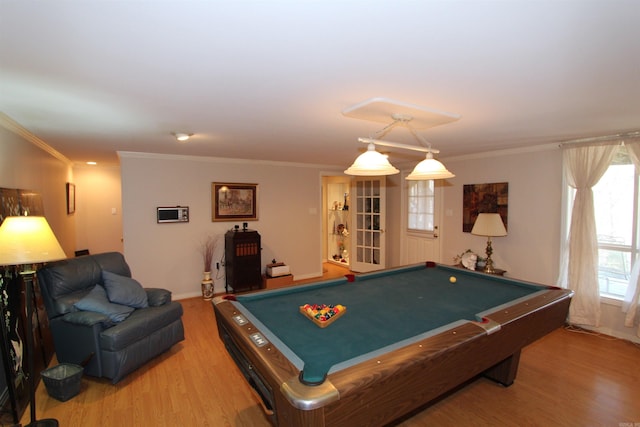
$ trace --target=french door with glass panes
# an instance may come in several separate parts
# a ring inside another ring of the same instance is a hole
[[[364,272],[385,269],[385,208],[386,204],[385,193],[385,177],[359,177],[353,180],[350,201],[352,211],[351,260],[351,270],[358,272]]]

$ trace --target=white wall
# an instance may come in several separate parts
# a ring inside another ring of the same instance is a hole
[[[385,185],[386,189],[386,228],[385,232],[386,244],[386,268],[396,267],[401,265],[401,255],[400,236],[405,231],[401,229],[402,223],[401,216],[402,190],[402,186],[406,185],[406,181],[402,180],[401,173],[387,177]]]
[[[75,214],[76,234],[76,241],[75,250],[87,249],[92,253],[97,253],[113,251],[123,252],[122,231],[122,203],[120,169],[120,165],[93,166],[82,165],[74,167],[74,182],[76,186],[76,210]]]
[[[537,147],[537,151],[521,152],[500,152],[489,155],[457,159],[447,159],[444,163],[456,176],[448,181],[444,189],[443,224],[446,236],[443,240],[442,263],[452,263],[455,255],[470,249],[479,254],[485,254],[487,238],[462,232],[463,185],[475,184],[509,182],[508,217],[508,236],[492,238],[494,266],[508,271],[508,276],[538,283],[555,284],[557,280],[561,221],[562,171],[561,152],[557,145]]]
[[[182,157],[128,153],[120,153],[122,184],[122,197],[124,252],[135,277],[148,287],[163,287],[171,290],[176,298],[201,295],[200,284],[203,270],[199,247],[204,235],[222,236],[236,224],[241,225],[243,221],[211,222],[211,182],[258,183],[258,221],[249,222],[249,228],[257,230],[261,234],[263,267],[273,259],[284,262],[289,266],[295,279],[322,276],[322,216],[321,173],[332,172],[327,167],[198,157]],[[190,223],[156,224],[156,206],[190,206]],[[224,272],[222,266],[220,272],[214,272],[215,293],[224,290]],[[220,240],[213,262],[223,262],[224,242]]]

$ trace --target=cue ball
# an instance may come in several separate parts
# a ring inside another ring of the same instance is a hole
[[[457,280],[455,276],[451,276],[449,279],[449,280],[451,283],[455,283]]]

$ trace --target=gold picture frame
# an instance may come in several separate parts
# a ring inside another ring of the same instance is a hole
[[[212,222],[243,220],[258,220],[258,184],[250,183],[228,183],[212,182]]]

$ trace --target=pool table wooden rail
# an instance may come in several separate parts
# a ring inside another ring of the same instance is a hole
[[[259,331],[250,321],[244,325],[239,325],[231,319],[239,313],[231,303],[217,296],[212,301],[219,333],[229,352],[233,351],[226,339],[231,339],[233,343],[252,366],[249,368],[254,370],[269,387],[274,401],[268,402],[268,396],[264,396],[252,386],[258,394],[259,402],[271,418],[276,417],[271,413],[277,407],[280,394],[273,391],[279,389],[281,385],[291,378],[298,375],[298,371],[282,353],[270,342],[262,347],[256,347],[249,335]],[[221,336],[227,333],[226,337]],[[234,361],[239,365],[238,360]]]
[[[529,299],[485,315],[500,325],[499,330],[490,333],[476,322],[468,322],[396,350],[328,375],[325,386],[335,390],[324,400],[320,398],[303,410],[299,402],[291,402],[283,390],[285,383],[296,380],[299,372],[277,348],[270,343],[258,348],[247,336],[257,328],[249,322],[241,326],[231,319],[237,309],[228,301],[214,300],[214,308],[219,329],[225,329],[235,343],[272,391],[273,413],[270,421],[279,426],[385,425],[419,409],[448,391],[481,374],[508,386],[515,380],[521,349],[564,324],[572,294],[567,290],[549,289]]]

